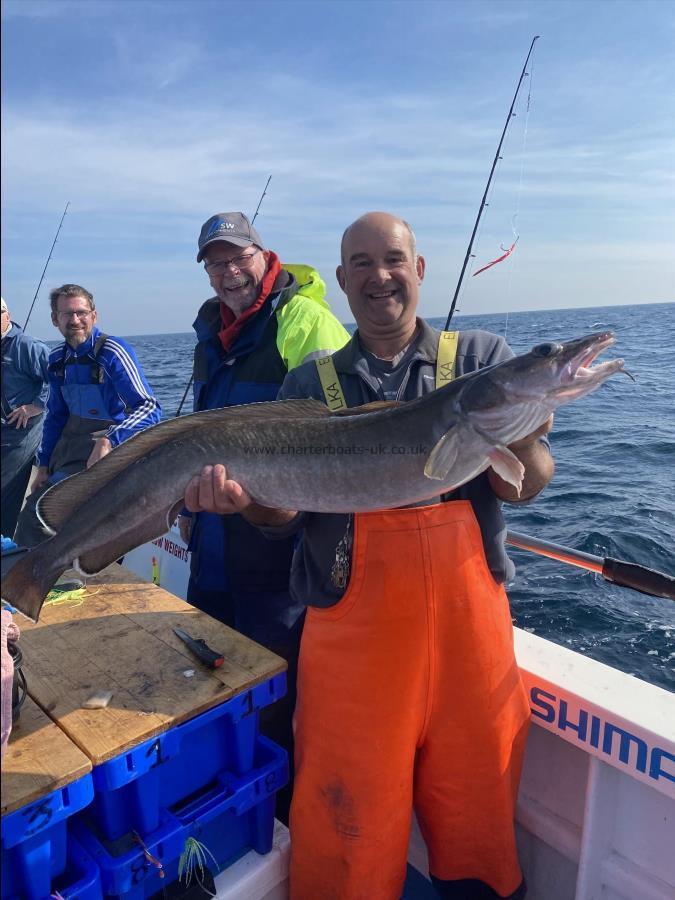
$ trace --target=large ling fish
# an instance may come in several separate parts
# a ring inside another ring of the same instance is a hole
[[[260,403],[203,412],[163,422],[129,439],[89,469],[62,481],[43,496],[38,507],[39,516],[56,535],[25,555],[2,581],[2,596],[35,621],[51,585],[71,565],[85,574],[96,573],[134,548],[165,533],[179,514],[188,480],[208,464],[225,463],[228,473],[258,502],[269,507],[320,512],[354,512],[397,507],[429,499],[462,485],[490,466],[506,481],[520,489],[524,469],[507,445],[535,431],[557,407],[589,393],[624,366],[620,359],[591,366],[598,354],[615,342],[612,333],[604,332],[565,343],[544,343],[526,354],[464,376],[423,397],[407,403],[376,403],[335,414],[319,401],[306,400]]]

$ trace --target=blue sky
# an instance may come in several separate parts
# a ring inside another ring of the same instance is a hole
[[[427,266],[421,313],[432,317],[446,314],[501,131],[532,36],[539,33],[531,70],[531,105],[527,116],[528,79],[522,89],[476,249],[475,269],[498,256],[513,240],[514,221],[520,240],[511,259],[466,282],[459,307],[465,314],[675,300],[675,53],[675,4],[666,0],[595,2],[460,2],[320,0],[313,2],[207,2],[203,0],[3,0],[2,16],[2,292],[17,322],[25,318],[66,202],[71,203],[28,329],[44,339],[56,336],[48,317],[48,290],[65,281],[81,282],[96,296],[102,328],[123,334],[187,331],[209,285],[194,256],[201,223],[216,211],[241,209],[252,215],[269,174],[272,180],[256,223],[266,243],[287,261],[311,263],[323,274],[335,312],[345,322],[352,317],[334,278],[342,229],[359,214],[381,208],[405,217],[415,229]]]

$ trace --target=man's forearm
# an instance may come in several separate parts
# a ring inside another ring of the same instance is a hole
[[[512,450],[523,465],[525,470],[520,495],[516,490],[515,486],[503,480],[492,468],[488,469],[488,477],[494,493],[502,500],[509,502],[514,502],[527,500],[535,496],[543,490],[553,477],[555,467],[553,458],[547,445],[541,441],[537,440],[531,444]]]
[[[280,527],[286,525],[297,515],[296,511],[269,508],[253,502],[242,511],[243,517],[253,525],[265,527]]]

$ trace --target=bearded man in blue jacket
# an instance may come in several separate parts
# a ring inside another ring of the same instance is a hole
[[[48,368],[50,391],[41,445],[38,454],[38,470],[31,486],[31,493],[19,518],[15,539],[20,546],[33,547],[50,536],[37,517],[36,503],[47,489],[64,478],[91,466],[124,440],[161,420],[161,409],[144,375],[134,351],[125,340],[102,333],[96,326],[97,316],[93,295],[77,284],[66,284],[51,291],[50,298],[52,323],[66,339],[50,352]]]

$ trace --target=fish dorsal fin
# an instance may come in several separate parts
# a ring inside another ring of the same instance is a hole
[[[360,406],[342,409],[332,412],[331,415],[344,417],[355,416],[395,408],[402,405],[402,401],[393,400],[393,401],[376,400]]]
[[[225,413],[227,418],[231,418],[233,422],[245,421],[247,422],[273,418],[278,419],[317,418],[326,417],[331,414],[328,408],[323,402],[312,399],[287,399],[289,400],[253,403],[200,413],[192,414],[193,416],[202,415],[210,416],[214,413]]]
[[[193,413],[185,416],[164,421],[137,434],[120,445],[90,468],[63,480],[45,493],[38,503],[38,514],[43,523],[53,531],[58,532],[74,511],[111,481],[123,470],[161,445],[183,437],[199,428],[227,424],[248,423],[260,420],[328,417],[331,413],[324,404],[315,400],[288,400],[255,403]]]

